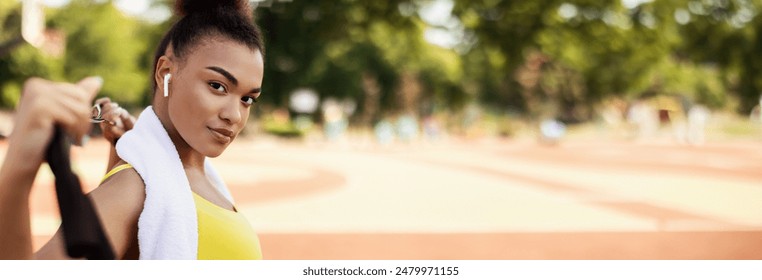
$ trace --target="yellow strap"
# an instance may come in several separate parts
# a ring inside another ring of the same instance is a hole
[[[132,168],[132,165],[131,165],[127,163],[125,164],[119,165],[115,167],[109,171],[104,176],[101,182],[102,183],[103,182],[110,177],[118,172],[123,170],[126,169]]]

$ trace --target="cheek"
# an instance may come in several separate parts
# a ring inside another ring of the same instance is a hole
[[[253,111],[253,106],[248,108],[244,107],[241,110],[242,121],[241,122],[241,127],[243,128],[246,124],[250,115],[251,111],[252,109]]]
[[[206,115],[207,106],[203,105],[208,102],[207,98],[204,93],[205,89],[196,87],[185,87],[176,89],[175,95],[169,100],[169,113],[173,123],[180,130],[191,128],[198,126],[203,125],[202,117]]]

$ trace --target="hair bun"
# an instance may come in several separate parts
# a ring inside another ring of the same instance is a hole
[[[248,2],[247,0],[177,0],[175,3],[175,13],[181,17],[193,14],[204,13],[221,10],[234,11],[246,16],[247,17],[251,17],[251,13]]]

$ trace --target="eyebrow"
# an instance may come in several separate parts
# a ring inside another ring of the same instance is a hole
[[[238,80],[231,73],[224,69],[220,67],[214,66],[209,66],[205,68],[216,72],[222,75],[228,79],[233,85],[238,86]],[[250,93],[257,93],[261,92],[261,88],[255,88],[250,91]]]

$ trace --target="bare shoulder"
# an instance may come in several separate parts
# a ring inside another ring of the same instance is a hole
[[[107,203],[113,206],[113,203],[121,203],[123,207],[141,210],[145,199],[145,185],[139,174],[132,168],[127,168],[113,174],[104,181],[94,190],[89,195],[98,208],[102,206],[98,204]]]
[[[134,169],[128,168],[114,174],[104,181],[94,190],[88,194],[95,207],[97,213],[106,234],[118,259],[130,257],[128,253],[137,247],[137,224],[145,198],[145,186],[142,179]],[[37,259],[67,259],[64,249],[63,235],[60,229],[36,254]]]
[[[94,190],[88,194],[92,201],[100,218],[101,222],[118,257],[124,257],[128,250],[136,246],[135,242],[137,238],[137,225],[139,216],[142,211],[145,198],[145,185],[142,179],[136,171],[131,168],[127,168],[112,175],[103,182]]]

